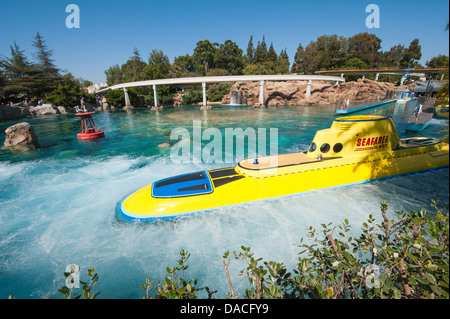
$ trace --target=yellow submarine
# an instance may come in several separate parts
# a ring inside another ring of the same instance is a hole
[[[308,151],[243,160],[234,167],[191,173],[159,180],[137,191],[124,199],[117,207],[117,214],[119,218],[129,221],[154,222],[160,220],[169,220],[192,213],[208,211],[215,208],[272,198],[321,189],[367,182],[392,176],[449,166],[449,148],[448,137],[439,140],[434,138],[416,137],[400,139],[391,116],[362,115],[336,118],[329,129],[319,130],[316,134]]]

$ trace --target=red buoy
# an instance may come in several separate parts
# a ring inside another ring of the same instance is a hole
[[[77,134],[77,138],[80,140],[92,140],[104,137],[104,131],[101,131],[97,129],[91,115],[95,113],[93,112],[84,112],[82,113],[78,113],[74,114],[81,117],[81,120],[82,132]]]

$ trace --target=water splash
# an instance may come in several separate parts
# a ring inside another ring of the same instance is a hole
[[[126,223],[117,219],[115,212],[116,205],[123,197],[158,179],[199,170],[218,168],[216,164],[174,164],[157,146],[175,125],[189,125],[193,118],[203,118],[195,109],[158,114],[142,111],[131,116],[123,113],[99,113],[96,122],[101,127],[109,127],[104,141],[92,144],[80,144],[71,138],[32,155],[12,156],[2,152],[0,167],[0,299],[12,295],[18,298],[61,298],[57,291],[64,283],[63,273],[67,264],[74,263],[82,267],[82,277],[90,265],[94,265],[100,277],[98,285],[102,298],[139,298],[143,296],[140,286],[148,275],[156,282],[166,276],[166,266],[175,266],[181,248],[191,252],[187,276],[199,278],[199,284],[219,290],[217,296],[223,298],[229,290],[222,263],[222,256],[225,251],[239,250],[241,245],[250,246],[257,256],[285,263],[289,269],[295,268],[297,245],[309,226],[320,228],[321,223],[341,223],[346,217],[357,230],[370,213],[378,217],[380,201],[388,200],[390,211],[428,209],[431,213],[430,200],[448,201],[448,169],[441,169],[366,184],[306,193],[288,197],[230,207],[182,218],[176,221],[153,224]],[[279,127],[280,153],[305,150],[317,129],[328,127],[332,120],[331,109],[324,115],[311,109],[292,109],[252,111],[223,108],[208,114],[207,125],[229,126]],[[229,268],[234,287],[243,294],[248,283],[237,275],[246,266],[233,259]],[[38,120],[43,142],[59,140],[53,133],[46,132],[44,120]],[[174,124],[169,121],[176,114],[186,120]],[[156,121],[151,130],[148,125]]]

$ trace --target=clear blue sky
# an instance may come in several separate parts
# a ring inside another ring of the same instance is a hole
[[[172,63],[176,56],[192,54],[197,41],[205,39],[221,43],[228,39],[234,41],[245,52],[250,36],[253,35],[255,45],[264,35],[268,46],[272,41],[277,54],[286,47],[291,63],[299,43],[305,46],[319,36],[335,34],[348,37],[361,32],[373,33],[381,39],[382,51],[388,50],[396,44],[408,45],[414,38],[418,38],[422,47],[421,65],[437,54],[449,55],[449,31],[443,31],[449,20],[449,0],[420,1],[414,0],[351,0],[347,1],[253,0],[226,1],[206,0],[146,0],[111,1],[63,0],[11,0],[1,2],[0,55],[10,56],[10,46],[15,40],[31,59],[34,51],[32,42],[36,32],[40,33],[54,52],[55,63],[58,67],[95,83],[105,81],[104,71],[111,65],[124,63],[131,56],[134,47],[138,48],[145,62],[153,49],[162,49]],[[73,3],[80,7],[80,29],[66,29],[66,6]],[[368,29],[365,24],[366,18],[369,14],[365,12],[366,6],[373,3],[380,7],[380,29]]]

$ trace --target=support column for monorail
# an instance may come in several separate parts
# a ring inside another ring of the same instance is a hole
[[[131,106],[131,104],[128,93],[127,88],[123,88],[125,99],[125,106]]]
[[[157,89],[156,85],[153,85],[154,99],[154,105],[155,107],[159,107],[160,105]]]
[[[206,88],[206,82],[202,82],[203,99],[203,101],[202,106],[206,108],[207,104]]]
[[[311,90],[312,80],[308,80],[307,85],[305,97],[306,96],[307,99],[311,94]]]
[[[262,106],[264,103],[264,80],[260,80],[262,81],[259,81],[259,102]]]

